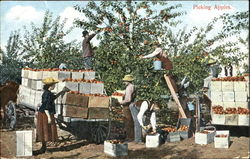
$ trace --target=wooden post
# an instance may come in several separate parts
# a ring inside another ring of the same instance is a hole
[[[170,77],[166,75],[164,75],[164,77],[168,86],[168,88],[169,88],[172,95],[174,99],[177,104],[179,110],[182,117],[183,118],[187,118],[187,117],[183,109],[183,107],[182,107],[180,102],[176,94],[176,92],[175,92],[170,80]]]

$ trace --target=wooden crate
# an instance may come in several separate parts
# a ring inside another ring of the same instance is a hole
[[[225,123],[225,115],[223,114],[212,114],[212,124],[224,125]]]
[[[211,101],[214,102],[222,102],[223,101],[222,98],[222,92],[217,91],[219,92],[212,91],[211,94]]]
[[[247,82],[243,81],[234,81],[234,91],[237,92],[243,92],[247,91]]]
[[[223,92],[223,102],[234,102],[235,100],[235,93],[233,92]]]
[[[214,144],[215,148],[229,148],[230,141],[230,137],[229,130],[227,130],[221,131],[217,130],[214,138]],[[226,135],[228,136],[224,138],[220,137],[216,137],[216,135],[222,135],[220,134],[225,135]]]
[[[43,72],[41,71],[32,71],[32,74],[31,79],[36,80],[42,80],[43,78]]]
[[[32,79],[28,79],[28,83],[27,87],[30,88],[31,88],[32,84]]]
[[[32,156],[32,130],[27,130],[25,131],[16,131],[16,156],[19,157],[23,157]]]
[[[228,81],[223,81],[222,84],[222,91],[225,92],[233,92],[234,90],[234,82]]]
[[[79,85],[79,89],[80,93],[89,94],[91,93],[91,83],[83,82],[82,81]]]
[[[210,87],[211,91],[222,91],[222,82],[220,81],[211,81],[211,86]]]
[[[249,106],[248,102],[235,102],[236,107],[247,108],[249,109],[249,107],[248,104]]]
[[[235,108],[236,106],[235,102],[223,102],[223,107],[224,109],[229,108]]]
[[[67,105],[63,105],[63,113],[62,111],[63,116],[70,117],[83,118],[87,118],[88,116],[88,108],[76,107],[77,106]]]
[[[83,107],[87,108],[88,106],[88,101],[89,97],[80,95],[78,94],[72,94],[68,93],[63,97],[62,102],[63,104],[76,106]]]
[[[36,91],[35,94],[34,106],[37,108],[39,106],[41,106],[42,102],[42,97],[43,91]]]
[[[160,143],[160,134],[157,133],[153,135],[147,135],[146,138],[146,147],[148,148],[152,148],[159,147]]]
[[[22,80],[21,84],[24,86],[28,87],[28,79],[26,78],[22,78]]]
[[[247,102],[247,92],[245,91],[243,92],[235,92],[235,101],[240,102]]]
[[[67,78],[71,78],[71,72],[67,71],[59,71],[58,74],[58,78],[59,80],[63,80]]]
[[[88,118],[91,119],[108,119],[109,117],[109,109],[107,108],[87,108],[89,109],[88,112]]]
[[[84,77],[84,72],[72,72],[72,79],[83,79]]]
[[[245,114],[239,114],[238,117],[238,125],[243,126],[249,126],[249,115]]]
[[[28,78],[29,76],[29,70],[22,69],[21,72],[21,77],[24,78]]]
[[[85,71],[84,74],[84,79],[87,80],[91,80],[95,79],[95,72],[93,71]]]
[[[177,129],[178,129],[183,125],[188,126],[188,130],[186,131],[179,131],[180,136],[182,139],[186,139],[191,137],[192,135],[190,127],[191,127],[191,118],[182,118],[178,119],[177,125]]]
[[[77,82],[72,82],[66,81],[64,82],[59,82],[57,88],[57,90],[58,92],[62,90],[65,86],[71,90],[72,91],[79,91],[79,83]]]
[[[179,132],[169,132],[169,134],[167,136],[167,142],[177,142],[181,140],[181,138]]]
[[[214,140],[214,138],[216,130],[214,127],[214,130],[205,130],[209,132],[208,134],[197,132],[195,134],[195,143],[198,144],[204,145],[207,144],[212,143]],[[205,127],[201,127],[200,131],[201,129],[201,131],[205,129]]]
[[[32,80],[31,84],[31,88],[35,90],[43,90],[43,87],[44,85],[41,80]]]
[[[103,94],[104,90],[104,84],[102,83],[91,83],[91,94]]]
[[[127,143],[119,144],[113,144],[107,141],[104,141],[104,153],[106,153],[107,154],[115,157],[120,156],[124,156],[128,155],[128,145]]]
[[[238,125],[238,114],[226,114],[225,117],[225,125]]]
[[[101,97],[95,96],[91,96],[90,95],[89,100],[88,106],[89,108],[94,107],[107,108],[109,107],[109,103],[110,97]]]

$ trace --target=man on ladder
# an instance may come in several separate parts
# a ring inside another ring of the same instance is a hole
[[[166,53],[160,47],[160,46],[159,42],[153,42],[155,43],[151,43],[151,44],[155,50],[150,54],[141,57],[139,58],[143,58],[142,59],[155,57],[159,58],[162,63],[163,69],[166,70],[171,70],[173,69],[173,65],[171,61],[169,59]],[[173,79],[172,75],[168,74],[167,76],[165,73],[164,77],[166,81],[171,93],[173,98],[177,104],[180,114],[181,117],[183,118],[187,118],[180,101],[179,100],[178,95],[177,97],[178,90],[177,86],[174,80]]]

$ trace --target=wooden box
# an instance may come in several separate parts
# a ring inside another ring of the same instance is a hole
[[[22,69],[21,72],[21,77],[24,78],[28,78],[29,76],[29,70]]]
[[[237,92],[243,92],[247,91],[247,83],[244,81],[234,81],[234,91]]]
[[[238,117],[238,125],[241,126],[249,126],[249,115],[245,114],[239,114]]]
[[[233,92],[234,90],[234,82],[228,81],[223,81],[222,84],[222,91],[225,92]]]
[[[43,78],[43,72],[41,71],[32,71],[32,75],[31,79],[38,80],[42,80]]]
[[[50,72],[52,71],[43,71],[42,78],[43,79],[48,78],[46,77],[51,77],[51,76]]]
[[[154,148],[159,146],[160,144],[160,134],[157,133],[153,135],[147,135],[146,138],[146,147],[149,148]]]
[[[88,108],[78,107],[70,105],[63,105],[63,113],[62,111],[63,116],[71,117],[82,118],[87,118],[88,116]]]
[[[208,134],[203,133],[199,132],[196,132],[195,135],[195,143],[198,144],[204,145],[207,144],[212,143],[214,140],[214,138],[216,130],[214,129],[213,131],[209,130],[205,130],[209,132]],[[201,129],[201,131],[205,129],[205,127],[201,127],[200,131]]]
[[[112,156],[116,157],[119,156],[124,156],[128,155],[128,145],[127,143],[121,144],[113,144],[107,141],[104,141],[104,153],[105,153]]]
[[[223,102],[234,102],[235,100],[235,93],[233,92],[223,92]]]
[[[93,71],[85,71],[84,74],[84,79],[87,80],[91,80],[95,79],[95,72]]]
[[[32,130],[27,130],[25,131],[16,131],[16,156],[19,157],[23,157],[32,156]]]
[[[218,125],[216,124],[220,125],[224,125],[225,123],[225,115],[223,114],[212,114],[212,124],[214,124]]]
[[[91,83],[91,94],[103,94],[104,90],[104,84],[102,83]]]
[[[93,107],[108,108],[109,106],[109,101],[110,97],[102,97],[94,96],[90,96],[89,99],[88,107],[90,108]]]
[[[30,88],[31,88],[32,84],[32,79],[28,79],[28,83],[27,87]]]
[[[26,78],[22,78],[22,83],[20,83],[24,86],[28,87],[28,79]]]
[[[64,104],[76,106],[83,107],[87,108],[88,106],[88,101],[89,97],[87,96],[85,96],[77,94],[73,94],[67,93],[68,94],[64,95],[62,102]]]
[[[84,72],[72,72],[72,79],[83,79],[84,77]]]
[[[80,82],[82,83],[79,83],[79,89],[80,93],[89,94],[91,93],[91,83],[84,82]]]
[[[58,74],[58,78],[59,80],[63,80],[67,78],[71,78],[71,72],[65,71],[59,71]]]
[[[211,81],[211,86],[210,87],[211,91],[222,91],[222,82],[220,81]]]
[[[229,108],[235,108],[236,107],[235,102],[223,102],[223,107],[224,109]]]
[[[31,88],[35,90],[43,90],[43,87],[44,85],[41,80],[32,80],[31,84]]]
[[[88,112],[88,118],[91,119],[108,119],[109,117],[109,109],[107,108],[87,108],[89,109]]]
[[[216,92],[212,91],[211,94],[211,101],[214,102],[222,102],[223,101],[222,98],[222,92]]]
[[[230,137],[229,130],[219,131],[217,129],[214,139],[214,144],[215,148],[229,148],[230,141]],[[217,137],[217,135],[227,135],[227,137]]]
[[[190,130],[191,122],[191,118],[180,118],[179,120],[178,118],[177,126],[177,130],[183,125],[188,127],[188,130],[186,131],[179,131],[180,136],[182,139],[186,139],[190,137],[191,137],[192,133],[191,135],[191,128]]]
[[[181,140],[181,138],[179,132],[169,132],[169,134],[167,136],[167,142],[176,142]]]
[[[59,92],[60,91],[66,86],[68,88],[72,91],[79,91],[79,83],[77,82],[72,82],[66,81],[64,82],[59,82],[58,85],[57,91]]]
[[[41,106],[42,102],[42,97],[43,91],[36,91],[35,94],[34,106],[37,108],[39,106]]]
[[[236,107],[247,108],[249,109],[249,103],[247,102],[238,102],[236,101],[235,103]]]
[[[247,102],[247,92],[245,91],[243,92],[235,92],[235,101],[238,102]]]
[[[238,125],[238,114],[226,114],[225,117],[225,125]]]

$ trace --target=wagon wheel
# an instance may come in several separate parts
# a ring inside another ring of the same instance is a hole
[[[110,126],[109,123],[105,122],[95,122],[91,123],[90,131],[91,133],[91,138],[92,142],[94,142],[98,144],[102,143],[108,138],[109,130]]]

